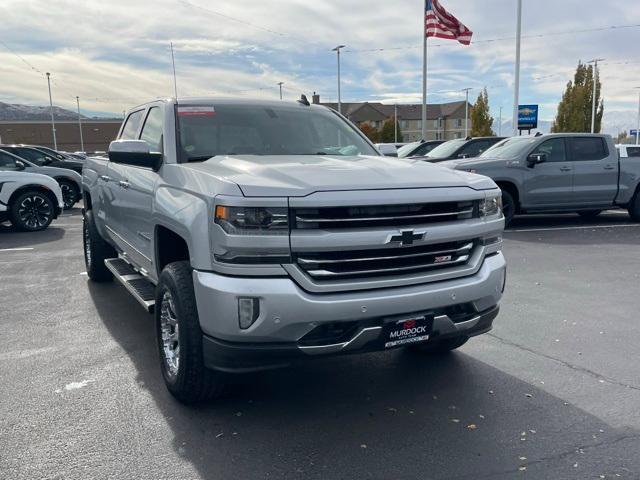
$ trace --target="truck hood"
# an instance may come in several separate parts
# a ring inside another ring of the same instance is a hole
[[[477,158],[472,158],[451,160],[439,163],[439,165],[453,169],[463,170],[468,169],[478,169],[483,167],[506,166],[515,161],[513,160],[485,158],[475,157]]]
[[[246,197],[285,196],[304,196],[321,191],[330,191],[451,187],[462,187],[467,186],[477,190],[496,188],[494,183],[488,178],[457,171],[426,162],[388,157],[358,156],[304,155],[294,156],[270,156],[240,155],[215,157],[201,163],[185,164],[189,168],[205,172],[236,183]]]

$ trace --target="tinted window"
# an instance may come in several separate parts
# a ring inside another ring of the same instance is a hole
[[[607,157],[607,150],[602,138],[587,137],[569,138],[572,157],[572,161],[579,161],[600,160]]]
[[[626,148],[627,152],[627,156],[630,157],[640,157],[640,147],[628,147]]]
[[[3,152],[0,152],[0,168],[16,168],[16,161],[15,157]]]
[[[21,147],[13,147],[7,148],[10,152],[23,158],[34,163],[39,166],[43,166],[48,163],[46,160],[47,155],[37,150]]]
[[[485,158],[506,159],[512,159],[517,158],[528,150],[537,139],[526,137],[514,137],[506,139],[495,144],[482,153],[481,157]]]
[[[476,142],[471,142],[462,149],[459,155],[463,155],[469,158],[476,157],[480,155],[483,152],[488,149],[489,145],[489,141],[474,141]]]
[[[162,136],[163,132],[162,125],[162,110],[158,107],[152,107],[149,111],[143,128],[141,134],[140,139],[146,141],[150,146],[150,150],[153,152],[162,152]]]
[[[131,113],[127,119],[120,138],[123,139],[135,139],[141,122],[144,114],[144,110],[142,110]]]
[[[554,138],[556,139],[551,139],[544,142],[535,149],[532,153],[532,155],[545,154],[547,162],[563,162],[567,161],[566,153],[566,149],[565,142],[563,138]]]
[[[465,144],[465,140],[451,140],[439,145],[429,152],[428,157],[435,159],[444,159],[449,157],[459,148]]]

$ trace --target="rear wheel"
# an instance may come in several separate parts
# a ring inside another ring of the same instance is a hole
[[[516,203],[514,198],[511,193],[505,190],[502,190],[502,194],[503,212],[505,219],[505,225],[509,224],[515,215],[516,211]]]
[[[591,219],[597,217],[601,212],[602,214],[602,210],[589,210],[585,211],[581,211],[577,212],[581,217],[587,219]]]
[[[83,243],[85,264],[88,276],[92,281],[100,283],[110,281],[113,277],[112,273],[109,271],[104,262],[105,259],[113,258],[117,256],[116,250],[102,238],[96,228],[92,210],[88,210],[84,215],[83,228]]]
[[[459,336],[439,341],[413,345],[409,347],[412,350],[427,354],[440,355],[448,353],[464,345],[469,339],[469,337],[463,336]]]
[[[34,190],[25,192],[18,195],[10,206],[10,219],[15,228],[22,231],[38,231],[46,229],[51,223],[54,217],[54,204],[47,194],[41,191]]]
[[[629,214],[633,221],[640,222],[640,189],[635,195],[633,199],[629,205],[628,210]]]
[[[156,290],[155,318],[156,322],[156,334],[162,372],[165,383],[171,394],[180,401],[188,404],[207,400],[219,396],[224,388],[224,374],[207,369],[204,364],[202,344],[203,336],[200,326],[194,291],[192,272],[189,262],[181,261],[168,264],[162,272]]]
[[[79,196],[79,192],[77,187],[74,183],[63,179],[58,181],[60,186],[63,198],[64,208],[66,210],[70,209],[78,202]]]

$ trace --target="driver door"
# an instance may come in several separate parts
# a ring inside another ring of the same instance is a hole
[[[556,137],[545,141],[537,146],[529,155],[542,155],[546,156],[546,161],[536,164],[532,167],[527,167],[524,178],[523,205],[526,208],[566,207],[571,206],[574,201],[573,196],[573,166],[567,154],[567,139],[560,137]]]

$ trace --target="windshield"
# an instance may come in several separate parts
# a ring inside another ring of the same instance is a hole
[[[440,145],[435,148],[428,153],[427,157],[435,159],[444,159],[449,157],[455,153],[458,149],[464,145],[467,140],[463,139],[459,139],[455,140],[451,140]]]
[[[47,164],[46,156],[44,153],[34,149],[21,147],[10,147],[5,149],[12,153],[29,161],[39,166],[43,166]]]
[[[202,106],[178,106],[179,135],[183,161],[197,161],[220,155],[339,155],[343,156],[360,155],[378,155],[374,148],[357,132],[347,123],[327,109],[300,105],[272,106],[223,104]]]
[[[422,142],[416,142],[405,145],[398,149],[397,153],[399,158],[404,158],[413,152],[421,143]]]
[[[480,158],[509,159],[518,157],[535,142],[535,138],[525,137],[516,137],[512,138],[509,138],[496,144],[481,154]]]

